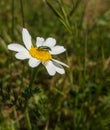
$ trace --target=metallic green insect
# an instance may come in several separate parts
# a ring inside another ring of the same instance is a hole
[[[49,51],[50,50],[51,52],[51,48],[47,46],[39,46],[38,49],[41,50],[48,50]]]

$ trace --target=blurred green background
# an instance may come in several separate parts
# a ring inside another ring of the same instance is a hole
[[[30,0],[32,1],[24,0],[1,0],[0,3],[0,130],[70,130],[110,130],[110,1],[108,0]],[[67,49],[66,53],[56,56],[55,58],[69,65],[70,69],[65,69],[66,73],[63,75],[57,74],[53,77],[49,76],[42,64],[40,67],[39,65],[34,83],[32,87],[33,92],[32,95],[26,95],[24,92],[28,85],[32,74],[32,69],[28,65],[28,61],[20,61],[15,58],[13,53],[7,49],[7,45],[14,42],[22,44],[22,27],[26,27],[30,33],[34,44],[37,36],[46,38],[49,37],[53,37],[57,39],[57,44],[62,45]],[[26,105],[28,109],[28,116],[25,111]],[[28,100],[28,104],[26,104],[26,100]]]

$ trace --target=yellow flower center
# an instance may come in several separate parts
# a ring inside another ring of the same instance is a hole
[[[32,47],[29,51],[30,55],[35,58],[42,61],[47,61],[51,59],[52,58],[51,55],[48,50],[42,49],[40,49],[36,47]]]

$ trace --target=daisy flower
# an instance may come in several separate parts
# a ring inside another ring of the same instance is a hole
[[[15,55],[16,58],[20,60],[22,60],[29,59],[28,64],[29,62],[29,66],[33,68],[38,66],[41,63],[45,66],[49,74],[50,75],[52,76],[56,74],[56,72],[61,73],[59,74],[64,74],[65,72],[64,68],[63,67],[63,66],[68,67],[68,65],[64,64],[65,63],[59,61],[52,58],[52,55],[56,55],[62,53],[67,50],[62,46],[56,45],[56,41],[55,39],[50,37],[45,40],[41,37],[37,37],[36,40],[36,46],[33,46],[31,39],[31,37],[27,29],[25,28],[23,28],[22,35],[22,37],[25,47],[17,43],[13,43],[8,45],[8,49],[13,51],[18,52]]]

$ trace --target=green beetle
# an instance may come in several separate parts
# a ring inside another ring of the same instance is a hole
[[[47,46],[39,46],[38,49],[41,50],[48,50],[49,51],[50,50],[51,52],[51,48]]]

